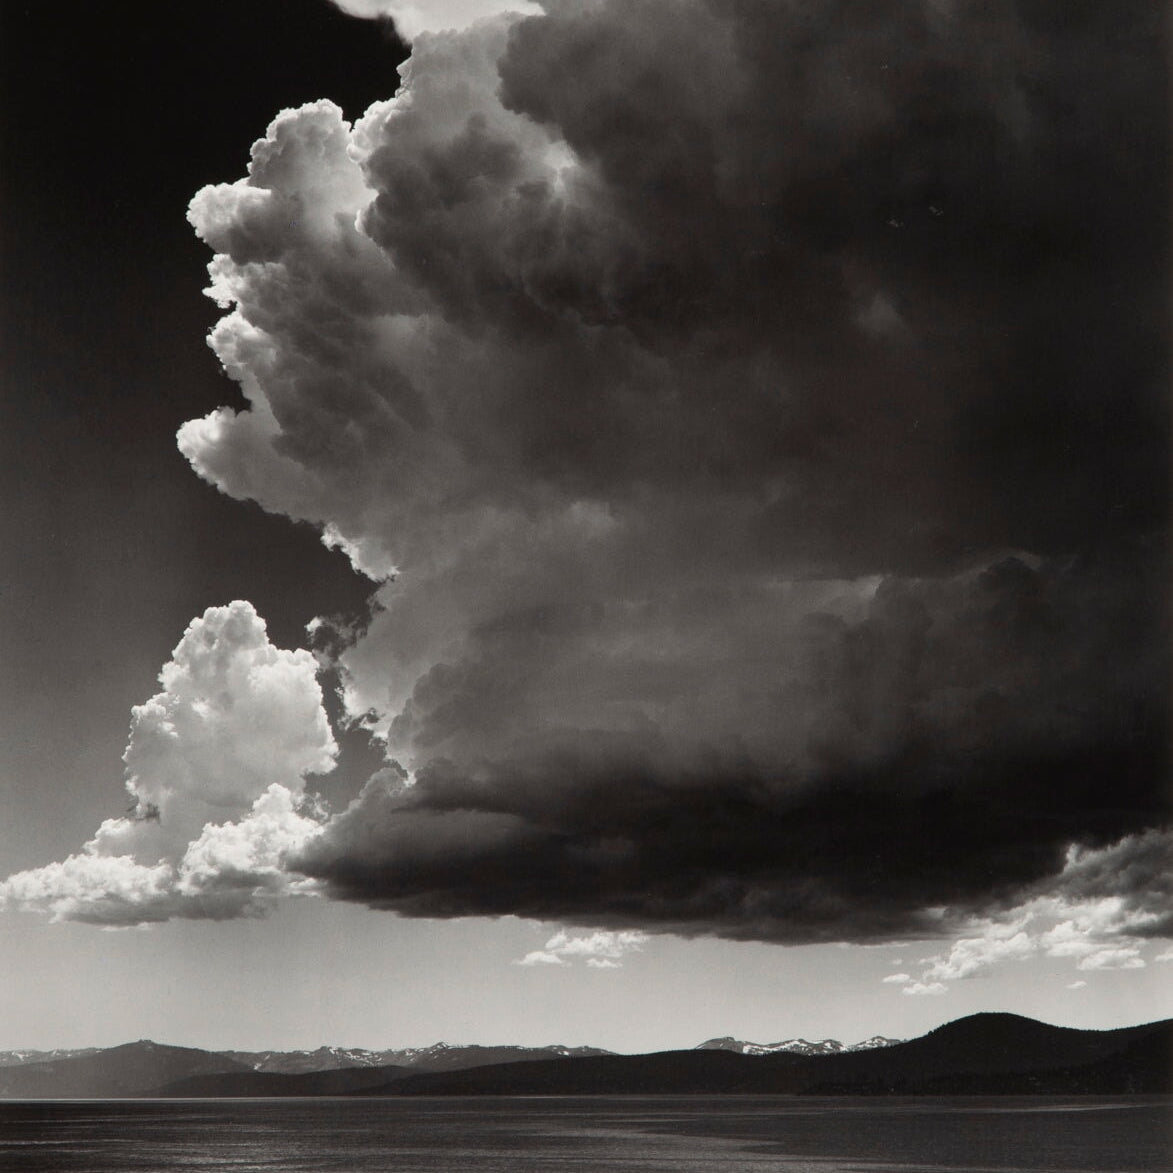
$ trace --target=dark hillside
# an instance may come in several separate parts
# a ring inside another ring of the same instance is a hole
[[[724,1051],[696,1051],[567,1060],[556,1063],[509,1064],[459,1072],[412,1075],[377,1090],[381,1094],[408,1095],[708,1093],[889,1094],[998,1094],[1002,1093],[1109,1094],[1173,1091],[1173,1021],[1101,1032],[1054,1027],[1009,1014],[980,1014],[948,1024],[919,1039],[874,1051],[814,1056],[782,1054],[746,1056]]]
[[[616,1055],[506,1064],[451,1072],[414,1074],[375,1090],[375,1094],[412,1095],[675,1094],[795,1091],[792,1081],[786,1077],[789,1068],[802,1065],[804,1056],[749,1057],[730,1052],[685,1050],[639,1055]]]
[[[334,1068],[315,1072],[289,1073],[246,1071],[221,1074],[214,1073],[189,1076],[163,1085],[154,1093],[160,1097],[187,1098],[325,1096],[360,1093],[385,1084],[403,1074],[408,1074],[411,1069],[391,1066]]]

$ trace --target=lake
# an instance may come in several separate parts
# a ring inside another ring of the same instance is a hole
[[[616,1097],[397,1098],[0,1102],[0,1170],[24,1173],[195,1173],[199,1171],[347,1173],[429,1173],[472,1169],[488,1173],[675,1171],[686,1173],[811,1173],[1055,1171],[1127,1173],[1173,1169],[1173,1101],[1166,1097],[1059,1098],[819,1098],[772,1096],[634,1096]]]

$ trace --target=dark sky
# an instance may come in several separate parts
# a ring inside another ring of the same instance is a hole
[[[404,50],[393,38],[316,0],[222,0],[175,6],[129,0],[112,10],[85,3],[3,6],[3,210],[4,344],[0,623],[4,645],[0,801],[8,811],[3,856],[15,865],[35,858],[24,817],[43,828],[51,815],[64,842],[119,796],[118,766],[131,706],[153,692],[155,674],[193,615],[238,596],[255,600],[281,647],[304,641],[302,627],[316,612],[359,608],[371,586],[321,547],[316,532],[223,497],[194,476],[173,442],[180,423],[237,398],[203,339],[218,313],[202,293],[209,254],[185,220],[186,205],[199,186],[239,175],[251,144],[280,108],[328,94],[353,115],[393,89]],[[92,801],[63,798],[78,789]]]

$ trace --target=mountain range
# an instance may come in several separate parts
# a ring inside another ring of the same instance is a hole
[[[846,1045],[835,1039],[828,1038],[820,1041],[811,1041],[800,1038],[765,1044],[742,1041],[727,1036],[708,1040],[698,1045],[695,1050],[724,1050],[746,1055],[764,1055],[782,1052],[806,1055],[820,1055],[869,1050],[896,1045],[904,1040],[877,1035],[855,1044]]]
[[[77,1098],[371,1095],[475,1095],[721,1093],[852,1095],[1173,1093],[1173,1019],[1103,1032],[1053,1026],[1011,1014],[985,1013],[950,1022],[915,1040],[895,1041],[880,1036],[846,1047],[834,1040],[755,1044],[728,1038],[711,1039],[690,1050],[623,1056],[595,1048],[446,1046],[377,1052],[336,1048],[291,1052],[213,1052],[141,1041],[116,1047],[65,1052],[0,1052],[0,1098],[40,1099]]]
[[[538,1047],[511,1045],[457,1045],[439,1042],[427,1047],[377,1050],[323,1046],[315,1049],[210,1052],[256,1072],[300,1074],[347,1068],[403,1067],[421,1071],[454,1070],[517,1061],[607,1055],[615,1052],[587,1046],[569,1047],[560,1044]],[[697,1050],[727,1050],[752,1056],[784,1051],[806,1054],[827,1054],[886,1046],[902,1041],[878,1036],[847,1046],[832,1038],[813,1043],[801,1038],[766,1044],[738,1040],[728,1036],[708,1040],[698,1045]],[[97,1054],[101,1047],[72,1049],[0,1051],[0,1068],[35,1065]]]
[[[318,1048],[287,1051],[233,1051],[201,1052],[229,1061],[226,1070],[236,1065],[261,1073],[303,1074],[348,1068],[373,1068],[393,1066],[423,1071],[441,1071],[516,1061],[612,1054],[600,1048],[553,1045],[543,1047],[466,1045],[462,1046],[439,1042],[428,1047],[379,1050],[322,1046]],[[0,1069],[16,1067],[40,1067],[44,1064],[96,1055],[104,1049],[92,1047],[73,1049],[0,1051]],[[162,1045],[140,1039],[138,1046],[156,1048]],[[172,1050],[191,1050],[187,1048],[168,1048]],[[0,1088],[5,1077],[0,1073]],[[107,1048],[112,1053],[120,1048]],[[756,1044],[737,1044],[752,1047]]]
[[[603,1049],[583,1046],[569,1047],[558,1044],[541,1047],[528,1047],[516,1045],[455,1045],[439,1042],[428,1047],[379,1050],[355,1048],[322,1047],[314,1050],[245,1052],[227,1051],[218,1053],[258,1072],[273,1073],[304,1073],[353,1067],[366,1068],[393,1066],[422,1071],[444,1071],[510,1062],[611,1054]]]

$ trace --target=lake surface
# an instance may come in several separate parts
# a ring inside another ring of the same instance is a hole
[[[428,1173],[473,1170],[489,1173],[680,1171],[684,1173],[811,1173],[1072,1171],[1076,1173],[1146,1173],[1173,1169],[1173,1101],[1166,1097],[1060,1098],[867,1098],[633,1096],[629,1097],[390,1098],[343,1099],[0,1102],[0,1170],[24,1173],[201,1173],[228,1169],[241,1173]]]

